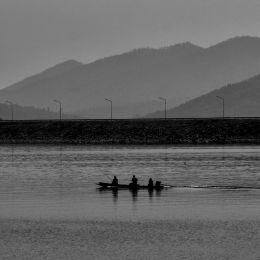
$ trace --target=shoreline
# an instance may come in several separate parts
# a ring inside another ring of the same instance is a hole
[[[100,120],[54,120],[0,121],[0,144],[46,144],[95,145],[256,145],[260,144],[260,118],[227,118],[223,119],[219,118],[198,118],[194,119],[146,119]]]

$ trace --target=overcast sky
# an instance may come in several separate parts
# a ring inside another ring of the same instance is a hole
[[[245,35],[260,36],[260,0],[0,0],[0,88],[8,85],[68,59],[74,59],[86,63],[103,57],[141,47],[161,47],[187,41],[206,47],[231,37]]]

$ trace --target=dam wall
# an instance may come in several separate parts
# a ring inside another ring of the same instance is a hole
[[[260,118],[197,118],[195,119],[128,119],[104,120],[42,120],[12,121],[0,121],[0,144],[133,144],[137,145],[172,144],[247,144],[260,144]]]

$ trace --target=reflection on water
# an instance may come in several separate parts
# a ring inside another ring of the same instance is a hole
[[[132,196],[132,198],[134,203],[137,202],[138,194],[138,190],[133,190],[132,192],[131,190]]]
[[[97,188],[97,191],[101,194],[108,197],[108,194],[112,196],[114,204],[115,202],[116,204],[118,200],[120,195],[120,189],[114,188],[109,189],[105,188]],[[161,195],[161,190],[148,189],[144,191],[147,192],[148,195],[151,201],[152,201],[153,197],[160,197]],[[132,198],[133,203],[137,202],[138,198],[138,193],[139,191],[135,189],[125,189],[125,191],[128,191]]]
[[[113,189],[112,191],[113,199],[114,202],[117,202],[118,198],[118,190],[117,189]]]
[[[33,146],[11,145],[0,147],[0,217],[20,217],[95,218],[99,217],[108,218],[175,218],[203,216],[212,217],[242,217],[259,216],[260,190],[260,146],[240,147],[209,147],[137,146]],[[133,173],[137,176],[140,184],[147,184],[150,177],[155,181],[159,180],[166,184],[173,185],[178,188],[151,191],[143,190],[134,191],[126,190],[97,190],[95,183],[101,181],[110,182],[112,176],[116,175],[121,183],[129,183]]]

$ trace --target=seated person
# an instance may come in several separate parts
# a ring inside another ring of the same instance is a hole
[[[115,175],[112,181],[112,185],[114,186],[117,186],[118,184],[118,180],[116,176]]]
[[[131,186],[132,185],[133,186],[137,186],[138,179],[134,176],[136,175],[133,175],[132,180]]]
[[[148,184],[148,188],[153,188],[153,182],[152,178],[150,178]]]
[[[155,186],[155,188],[161,188],[161,181],[156,181]]]

